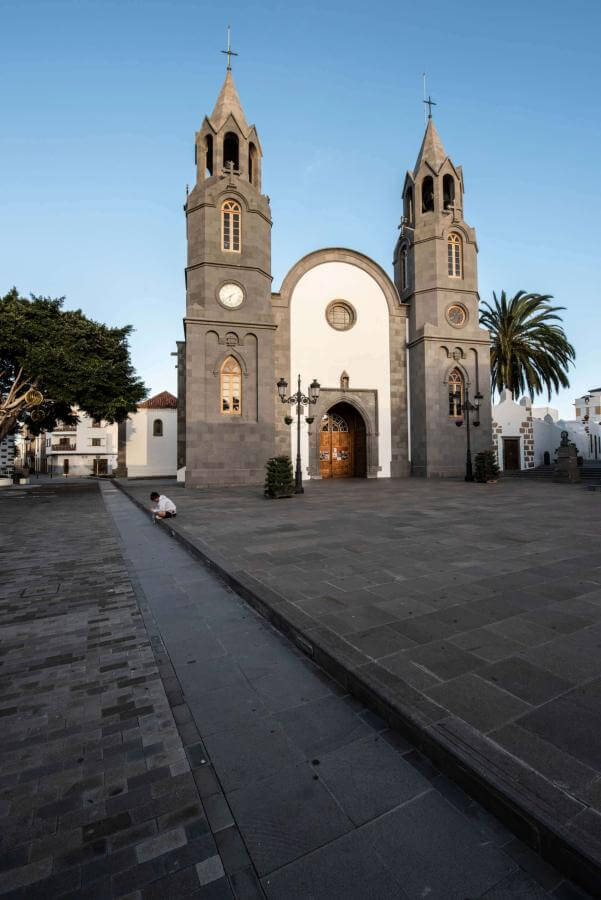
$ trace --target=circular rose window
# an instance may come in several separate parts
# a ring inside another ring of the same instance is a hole
[[[336,300],[330,303],[326,309],[326,318],[331,327],[337,330],[342,331],[349,330],[355,324],[356,318],[355,310],[351,305],[344,301]]]
[[[449,307],[447,311],[447,319],[449,323],[456,327],[461,327],[465,324],[467,317],[466,310],[461,306],[456,304]]]

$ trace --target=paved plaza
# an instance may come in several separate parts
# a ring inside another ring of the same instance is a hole
[[[426,896],[442,900],[580,898],[586,896],[445,775],[411,743],[334,680],[171,537],[164,523],[156,527],[112,482],[8,489],[0,495],[2,574],[0,652],[0,895],[12,898],[80,897],[145,899],[186,897],[285,900],[398,900]],[[336,496],[318,484],[293,501],[264,502],[254,491],[180,494],[172,482],[167,491],[180,503],[177,528],[211,536],[213,555],[222,562],[232,550],[236,562],[271,558],[288,571],[290,590],[305,589],[324,573],[328,551],[302,546],[300,566],[294,538],[315,541],[329,514],[342,515],[353,536],[335,552],[355,571],[359,559],[379,542],[373,520],[391,515],[377,496],[380,485],[349,483]],[[444,507],[440,492],[460,488],[451,503],[460,528],[465,485],[420,485],[439,494],[432,506]],[[335,593],[368,590],[365,579],[354,590],[338,571]],[[367,527],[360,538],[352,509],[365,504]],[[132,487],[144,502],[152,486],[145,482]],[[356,650],[365,625],[344,642]],[[308,513],[316,520],[312,530],[305,524]],[[233,536],[236,515],[244,523]]]
[[[601,559],[601,494],[582,487],[508,478],[492,486],[448,481],[348,481],[308,483],[304,496],[274,501],[264,499],[259,489],[188,491],[172,482],[123,484],[130,494],[146,504],[150,488],[160,487],[178,503],[178,518],[167,526],[214,563],[249,599],[344,683],[472,790],[484,792],[486,802],[505,817],[533,845],[568,867],[589,871],[592,884],[597,880],[601,855]]]

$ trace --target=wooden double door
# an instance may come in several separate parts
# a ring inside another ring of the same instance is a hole
[[[320,425],[320,471],[322,479],[366,476],[366,439],[365,424],[361,416],[350,404],[340,403],[330,409],[322,418]]]
[[[519,470],[521,468],[520,463],[520,438],[503,438],[503,463],[504,470],[509,471]]]

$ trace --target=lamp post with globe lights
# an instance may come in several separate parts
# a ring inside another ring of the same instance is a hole
[[[474,396],[475,403],[471,403],[469,399],[469,388],[466,382],[465,389],[465,398],[460,408],[465,417],[467,446],[466,449],[466,468],[465,481],[469,482],[473,482],[474,478],[472,466],[470,424],[470,413],[474,413],[473,427],[479,427],[480,423],[480,402],[484,396],[478,391]],[[459,427],[463,426],[464,419],[460,418],[454,423]]]
[[[315,378],[309,387],[308,395],[303,394],[301,388],[301,377],[299,373],[298,378],[298,387],[297,391],[289,396],[286,396],[288,386],[288,382],[282,376],[277,383],[277,388],[279,397],[282,403],[296,404],[297,424],[297,449],[295,479],[295,493],[304,493],[302,481],[301,454],[300,440],[301,428],[301,416],[304,410],[305,405],[309,406],[317,403],[320,390],[320,385]],[[314,420],[314,416],[307,416],[306,421],[309,426]],[[286,415],[285,420],[287,424],[292,424],[293,418]]]

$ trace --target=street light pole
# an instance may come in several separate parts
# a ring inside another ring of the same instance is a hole
[[[316,404],[319,396],[320,386],[316,379],[310,384],[308,396],[303,394],[301,388],[301,377],[299,373],[298,378],[298,387],[297,392],[287,397],[286,392],[288,386],[287,382],[282,376],[277,383],[277,388],[280,399],[282,403],[296,404],[297,424],[297,447],[295,481],[295,493],[304,493],[302,478],[301,455],[301,444],[300,440],[301,428],[301,416],[305,405]],[[309,425],[314,421],[314,417],[308,415],[305,420]],[[291,425],[292,419],[286,415],[286,423]]]
[[[472,464],[470,422],[470,412],[475,412],[475,417],[473,423],[473,427],[479,427],[480,423],[480,402],[484,397],[479,391],[475,394],[474,398],[476,402],[472,404],[469,399],[469,387],[466,381],[465,388],[465,399],[461,407],[461,411],[465,414],[466,434],[466,467],[465,482],[473,482],[474,478]],[[455,424],[460,428],[463,424],[463,419],[458,419]]]

